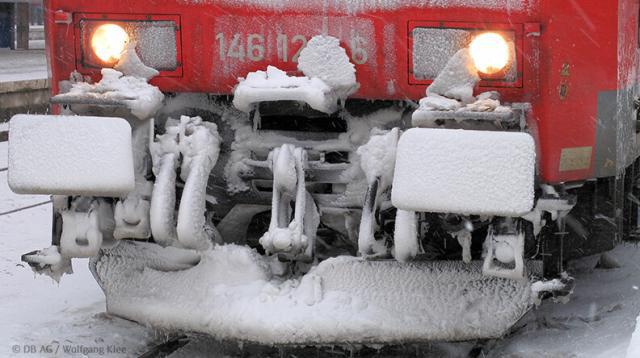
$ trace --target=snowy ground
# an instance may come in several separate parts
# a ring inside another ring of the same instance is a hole
[[[15,51],[7,49],[0,49],[0,83],[5,82],[40,79],[46,79],[48,76],[46,57],[43,49],[38,49],[22,51]]]
[[[30,268],[20,262],[20,254],[49,245],[51,206],[46,205],[12,214],[0,216],[0,316],[3,320],[0,330],[0,356],[23,356],[26,351],[38,350],[33,356],[83,356],[82,349],[89,356],[109,355],[109,349],[119,349],[119,356],[136,356],[162,341],[165,337],[148,328],[105,314],[104,296],[88,271],[86,259],[74,261],[75,275],[64,276],[59,284],[46,277],[34,276]],[[640,248],[624,244],[611,253],[623,266],[618,269],[593,269],[596,260],[586,258],[575,274],[577,285],[570,302],[566,304],[555,304],[548,302],[524,317],[512,335],[504,339],[477,343],[484,347],[480,356],[496,357],[624,357],[640,310]],[[173,357],[258,355],[265,356],[332,356],[349,354],[349,349],[278,349],[246,346],[241,348],[234,344],[221,344],[201,337],[186,346]],[[386,348],[381,350],[354,350],[358,356],[468,356],[475,343],[460,343]],[[12,194],[6,185],[6,172],[0,172],[0,212],[48,200],[42,196],[19,196]],[[0,143],[0,169],[6,167],[7,142]],[[75,349],[75,354],[67,354],[64,350]],[[57,353],[47,353],[41,349],[48,349]]]
[[[490,357],[611,357],[624,357],[635,326],[635,319],[640,311],[640,247],[633,245],[620,245],[610,254],[623,265],[618,269],[592,269],[597,264],[595,259],[584,259],[579,263],[583,264],[574,275],[576,279],[576,288],[568,304],[555,304],[548,302],[525,317],[513,335],[490,345]]]
[[[80,350],[77,354],[65,354],[64,349],[77,349],[78,344],[86,349],[102,349],[106,352],[110,345],[126,349],[120,356],[127,357],[145,351],[149,343],[157,339],[152,331],[134,323],[106,315],[104,296],[88,269],[88,260],[77,260],[73,263],[75,274],[63,277],[59,284],[45,276],[36,276],[28,266],[20,262],[21,254],[50,245],[51,205],[47,205],[0,217],[0,302],[0,315],[4,323],[0,326],[0,356],[21,356],[35,346],[39,353],[32,356],[56,356],[56,354],[44,354],[39,352],[42,347],[59,350],[57,356],[83,356]],[[6,172],[0,172],[0,213],[49,200],[47,196],[20,196],[13,194],[6,185]],[[7,157],[7,143],[3,141],[0,145],[0,168],[6,167]]]

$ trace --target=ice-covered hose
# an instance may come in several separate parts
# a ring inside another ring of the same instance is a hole
[[[176,192],[175,188],[176,184],[176,172],[179,162],[179,155],[178,138],[180,130],[178,126],[167,127],[165,134],[157,137],[157,141],[151,144],[151,149],[153,161],[153,170],[156,177],[152,194],[150,212],[150,224],[152,233],[155,241],[164,246],[168,246],[177,242],[177,238],[175,212]]]
[[[215,123],[204,123],[200,117],[189,118],[183,116],[180,120],[185,129],[180,135],[180,148],[183,155],[183,160],[181,170],[181,177],[185,182],[178,213],[177,232],[178,240],[184,247],[201,250],[207,249],[212,246],[211,234],[207,233],[205,216],[206,204],[206,190],[209,176],[217,161],[219,152],[220,142]]]

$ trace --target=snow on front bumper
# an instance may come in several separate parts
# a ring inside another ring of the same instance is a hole
[[[276,276],[273,263],[249,248],[234,245],[218,246],[209,251],[199,252],[136,242],[123,241],[113,248],[104,249],[91,262],[91,269],[106,295],[107,308],[110,313],[160,328],[208,334],[220,339],[244,340],[267,344],[307,344],[412,342],[432,340],[463,340],[501,337],[532,305],[530,282],[483,276],[479,263],[468,265],[459,262],[425,262],[402,264],[395,261],[368,261],[353,257],[339,257],[324,261],[301,278],[284,279]]]

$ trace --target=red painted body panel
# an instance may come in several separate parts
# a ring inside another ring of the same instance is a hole
[[[580,147],[592,147],[595,151],[597,102],[598,92],[616,90],[618,65],[617,56],[617,30],[618,8],[617,1],[592,1],[543,1],[541,15],[544,20],[544,29],[541,37],[540,78],[539,100],[533,102],[534,114],[539,130],[539,143],[542,154],[540,169],[545,180],[552,181],[569,181],[590,178],[593,168],[571,171],[559,172],[561,152],[563,148]],[[566,85],[567,93],[563,99],[559,93],[562,85]],[[562,70],[564,65],[568,65],[568,74]]]
[[[428,82],[418,83],[410,77],[410,30],[414,23],[468,24],[479,29],[513,28],[516,32],[519,78],[515,85],[481,88],[499,90],[506,101],[531,102],[533,110],[529,122],[538,143],[540,176],[542,181],[551,183],[586,179],[593,176],[593,165],[588,169],[560,172],[560,158],[563,147],[595,147],[597,102],[598,92],[618,90],[619,5],[618,1],[580,0],[559,1],[551,0],[523,0],[524,9],[507,9],[459,7],[402,7],[394,9],[379,9],[350,13],[330,6],[323,10],[320,0],[302,8],[272,8],[215,0],[190,1],[184,0],[140,1],[46,0],[47,11],[62,10],[73,14],[73,24],[54,23],[54,16],[48,16],[48,48],[51,58],[53,92],[57,93],[57,81],[66,79],[74,69],[99,79],[99,72],[79,66],[77,22],[85,14],[108,15],[108,19],[126,19],[135,16],[179,15],[181,48],[178,52],[182,76],[156,77],[152,82],[166,92],[195,92],[230,94],[238,79],[251,71],[264,69],[270,64],[291,72],[297,71],[292,58],[303,44],[302,35],[307,39],[322,32],[338,37],[356,65],[360,90],[352,97],[372,99],[419,99],[424,95]],[[624,38],[628,46],[637,47],[638,0],[619,0],[635,10],[621,30],[630,33]],[[638,56],[634,51],[626,66],[636,66]],[[239,42],[244,51],[242,61],[238,57]],[[560,89],[563,84],[568,91],[561,99]],[[264,46],[263,53],[247,42]],[[569,75],[562,68],[568,63]]]

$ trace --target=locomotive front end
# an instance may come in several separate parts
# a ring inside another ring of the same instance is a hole
[[[555,76],[550,68],[554,35],[544,33],[548,8],[530,0],[412,1],[394,6],[362,2],[290,3],[167,0],[161,9],[142,2],[129,14],[119,11],[126,1],[98,2],[49,0],[48,46],[52,71],[54,116],[16,116],[11,120],[9,183],[14,192],[54,195],[54,233],[51,247],[22,256],[35,270],[58,278],[68,271],[73,257],[91,257],[90,269],[106,295],[108,312],[161,328],[269,344],[397,343],[436,340],[464,340],[501,337],[541,298],[551,294],[531,287],[551,287],[554,295],[569,294],[573,280],[562,273],[567,240],[582,228],[574,219],[577,190],[592,178],[589,159],[581,151],[562,162],[548,116]],[[567,88],[558,85],[561,101],[572,101]],[[608,242],[596,247],[579,246],[588,253],[604,249]],[[531,283],[556,278],[553,285]],[[571,83],[560,70],[562,84]],[[585,231],[600,232],[589,224]]]

